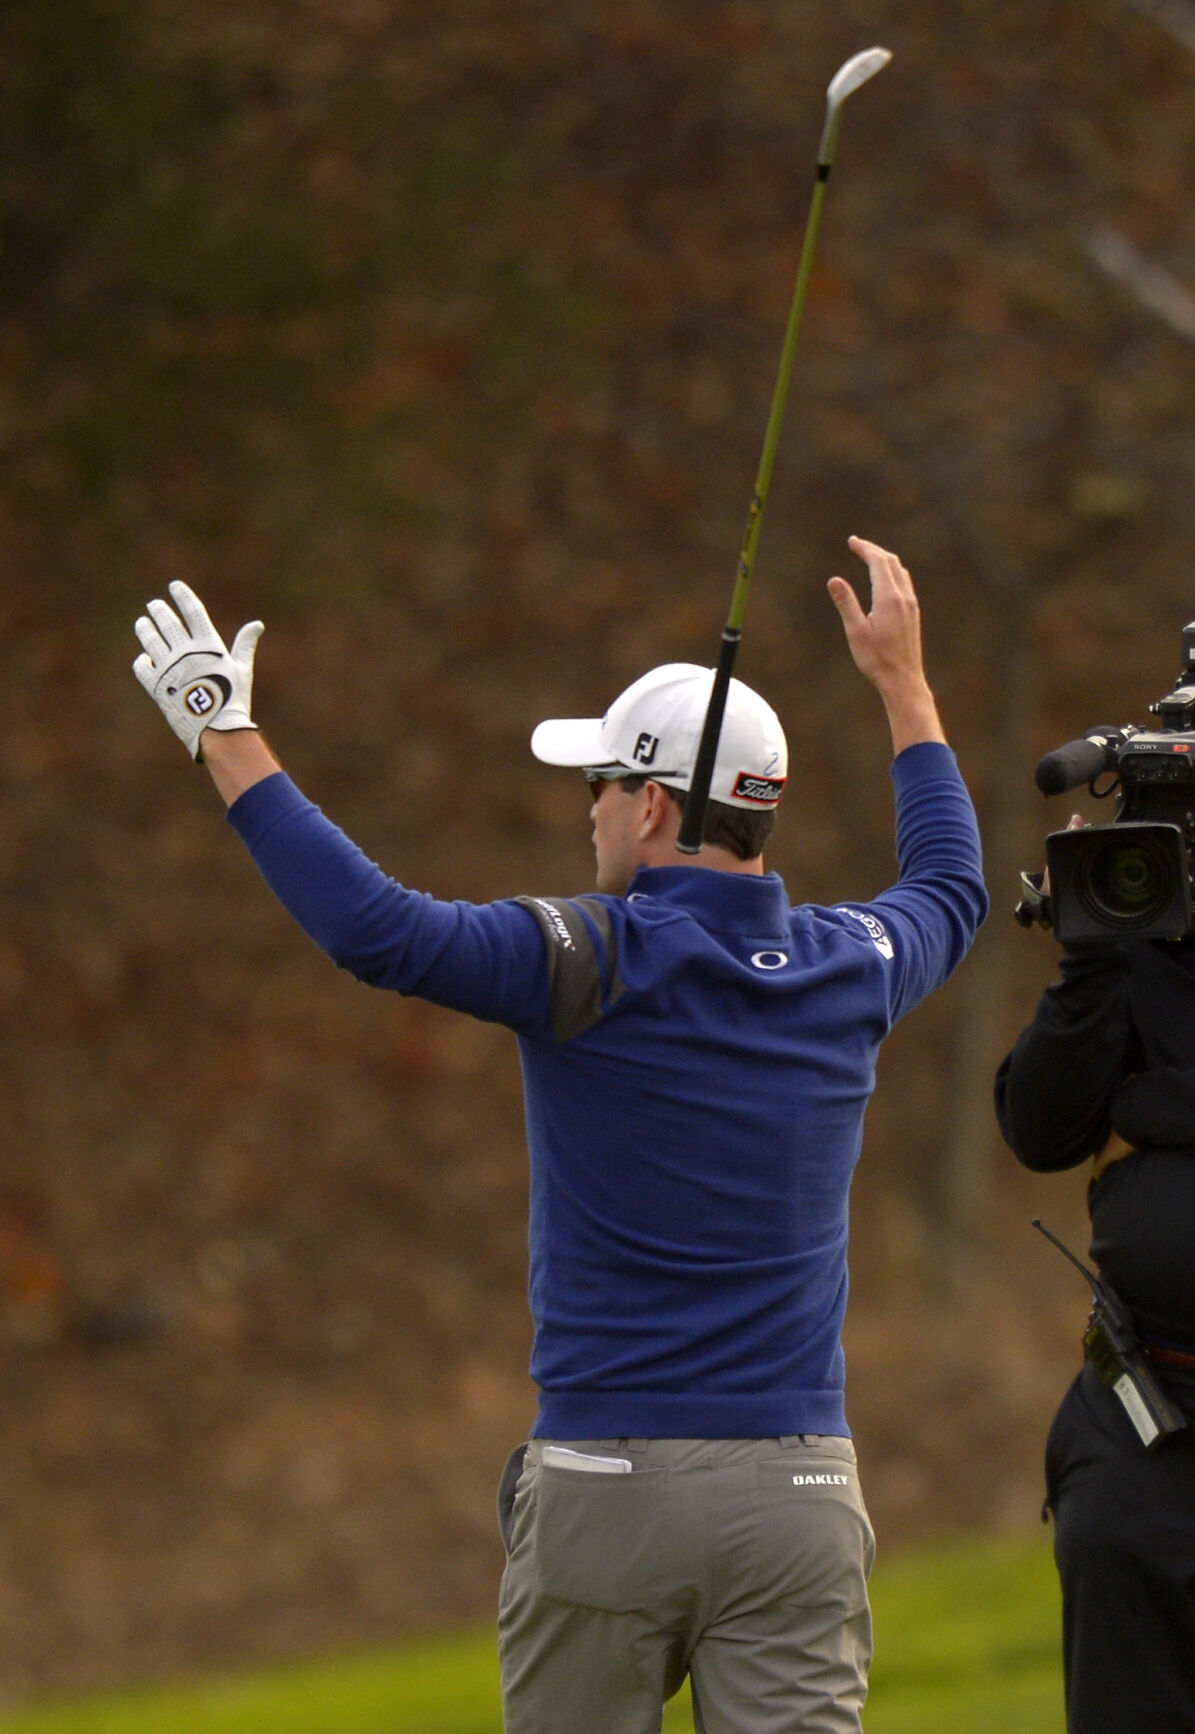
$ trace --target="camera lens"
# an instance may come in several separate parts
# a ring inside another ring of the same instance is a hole
[[[1112,928],[1129,931],[1149,925],[1165,912],[1175,891],[1170,859],[1149,837],[1120,840],[1107,834],[1087,853],[1077,876],[1075,890],[1087,912]]]

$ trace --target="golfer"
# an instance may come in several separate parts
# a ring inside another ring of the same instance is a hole
[[[848,1194],[882,1038],[961,961],[987,908],[974,815],[923,675],[918,607],[910,577],[894,554],[852,537],[871,579],[868,611],[842,577],[828,583],[856,665],[880,692],[892,732],[899,879],[872,901],[795,907],[761,856],[787,776],[786,740],[772,708],[740,682],[732,682],[701,853],[679,855],[675,840],[713,676],[689,663],[654,668],[615,700],[604,718],[544,721],[531,738],[538,759],[583,771],[590,784],[598,891],[574,897],[523,897],[482,906],[441,902],[387,878],[291,784],[249,717],[257,621],[225,648],[196,597],[179,583],[138,622],[137,675],[195,758],[204,760],[266,882],[309,935],[357,978],[511,1027],[524,1069],[530,1176],[530,1294],[539,1413],[503,1476],[498,1505],[508,1557],[500,1594],[499,1635],[507,1734],[658,1734],[664,1702],[688,1677],[704,1734],[845,1734],[859,1729],[872,1643],[866,1584],[874,1548],[845,1415],[841,1331],[846,1301]]]

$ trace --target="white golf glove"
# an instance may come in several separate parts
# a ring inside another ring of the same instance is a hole
[[[254,654],[264,624],[257,620],[242,626],[229,650],[213,626],[202,603],[185,583],[176,580],[168,586],[175,608],[162,600],[149,601],[146,614],[135,622],[135,633],[144,649],[133,665],[134,674],[162,711],[168,723],[197,762],[201,760],[200,737],[207,727],[227,732],[257,728],[250,715]]]

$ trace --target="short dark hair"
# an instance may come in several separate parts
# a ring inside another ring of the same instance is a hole
[[[746,861],[755,859],[761,855],[774,827],[775,809],[749,809],[736,807],[724,802],[709,801],[703,833],[703,843],[728,849],[736,858]],[[642,789],[650,779],[647,775],[635,774],[617,780],[626,793],[632,793]],[[688,793],[666,784],[658,784],[684,813]]]

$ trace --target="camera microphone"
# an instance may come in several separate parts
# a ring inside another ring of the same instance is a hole
[[[1045,755],[1038,763],[1035,773],[1035,783],[1043,795],[1049,796],[1092,783],[1099,775],[1115,767],[1115,756],[1126,737],[1126,730],[1110,727],[1101,727],[1090,731],[1082,738],[1069,742]]]

